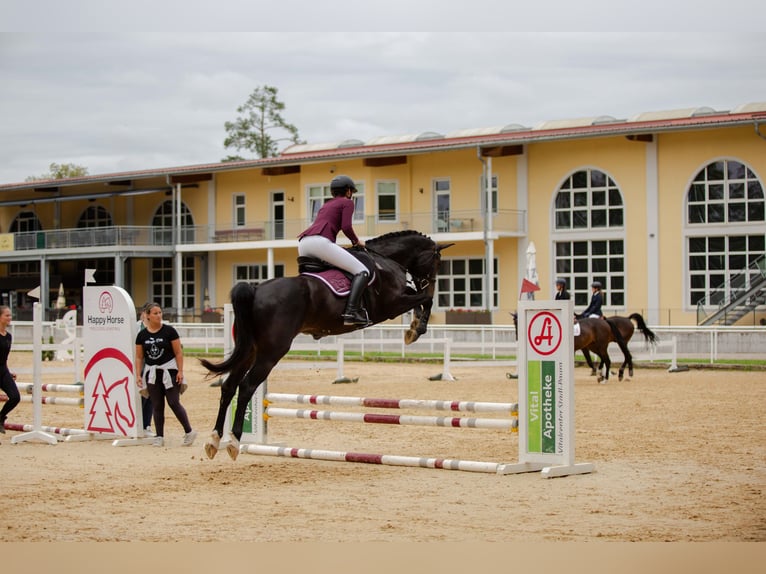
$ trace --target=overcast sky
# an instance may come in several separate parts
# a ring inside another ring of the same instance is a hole
[[[641,112],[705,106],[727,111],[745,103],[766,102],[766,35],[762,33],[763,1],[734,0],[725,4],[700,0],[672,10],[673,1],[616,2],[623,10],[598,18],[597,0],[581,0],[577,14],[565,20],[552,3],[539,3],[537,12],[511,10],[512,2],[427,2],[388,0],[377,19],[367,14],[364,23],[337,20],[327,15],[346,2],[299,2],[289,0],[253,11],[262,2],[233,0],[200,4],[196,0],[124,3],[137,11],[120,14],[100,12],[115,3],[88,0],[21,2],[5,0],[0,25],[0,183],[14,183],[46,172],[50,163],[76,163],[96,174],[217,162],[229,154],[253,155],[223,148],[224,122],[237,118],[236,110],[258,86],[274,85],[286,107],[283,117],[298,128],[301,139],[314,143],[433,131],[445,134],[458,129],[521,124],[530,127],[547,120],[609,115],[625,119]],[[397,22],[432,32],[375,32],[375,28],[394,28]],[[243,31],[247,25],[265,21],[273,31]],[[473,8],[462,22],[449,7]],[[446,26],[436,25],[435,8],[446,11]],[[206,7],[192,22],[188,7]],[[49,9],[28,15],[30,5]],[[222,7],[235,8],[224,20]]]

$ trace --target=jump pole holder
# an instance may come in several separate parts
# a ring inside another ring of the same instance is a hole
[[[519,434],[519,463],[506,465],[498,473],[511,473],[540,471],[542,477],[547,478],[594,472],[594,465],[590,463],[575,463],[574,395],[573,304],[571,300],[544,301],[522,300],[519,304],[518,323],[519,349],[518,374]]]
[[[32,430],[15,436],[11,438],[11,443],[15,444],[28,441],[38,441],[53,445],[58,443],[58,439],[54,434],[44,431],[42,425],[42,384],[41,361],[36,351],[33,363],[33,385],[32,389],[33,399],[33,423]],[[42,341],[42,308],[39,302],[33,303],[33,341]]]

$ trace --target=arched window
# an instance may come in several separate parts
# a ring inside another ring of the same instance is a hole
[[[19,233],[32,232],[42,230],[42,227],[36,214],[32,211],[20,211],[13,221],[9,229],[9,233]]]
[[[693,179],[686,196],[686,233],[687,237],[689,290],[688,305],[695,306],[701,302],[710,302],[711,294],[716,293],[716,299],[729,299],[732,277],[748,277],[741,272],[766,252],[765,207],[763,185],[760,180],[746,164],[734,159],[721,159],[707,165],[699,171]]]
[[[175,281],[175,276],[173,268],[173,258],[152,258],[152,300],[158,303],[165,309],[175,309],[175,304],[173,297],[173,285]],[[167,200],[156,211],[152,220],[152,225],[155,230],[155,240],[164,244],[170,244],[173,240],[173,229],[176,216],[173,201]],[[186,255],[181,258],[182,262],[181,282],[182,296],[182,305],[184,309],[195,309],[195,258],[190,255]],[[182,229],[182,238],[191,233],[193,240],[194,222],[191,213],[187,206],[181,203]]]
[[[554,205],[554,232],[555,276],[566,280],[576,306],[587,306],[591,291],[589,286],[595,279],[604,284],[605,306],[624,307],[626,303],[626,280],[625,271],[624,204],[621,191],[612,178],[602,171],[591,167],[571,173],[564,181],[557,192]]]
[[[78,228],[109,227],[113,225],[113,221],[109,212],[102,206],[93,205],[95,206],[88,206],[86,210],[81,215],[78,221],[77,226]]]

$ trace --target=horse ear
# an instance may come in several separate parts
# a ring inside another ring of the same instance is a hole
[[[450,243],[446,244],[437,244],[436,248],[436,252],[439,253],[444,249],[445,249],[454,245],[456,244],[454,243]]]

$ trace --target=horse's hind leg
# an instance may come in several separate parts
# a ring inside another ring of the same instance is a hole
[[[278,361],[261,362],[257,361],[253,367],[245,376],[239,388],[237,403],[231,430],[231,437],[226,449],[233,461],[238,458],[240,441],[243,431],[245,415],[249,404],[255,392],[262,382],[266,380],[269,374]]]
[[[242,378],[244,374],[239,370],[234,370],[226,379],[221,386],[221,397],[219,403],[219,408],[214,428],[211,434],[209,441],[205,443],[204,449],[209,459],[213,459],[216,455],[220,447],[220,441],[223,434],[223,428],[227,412],[230,404],[236,392],[237,384]]]

